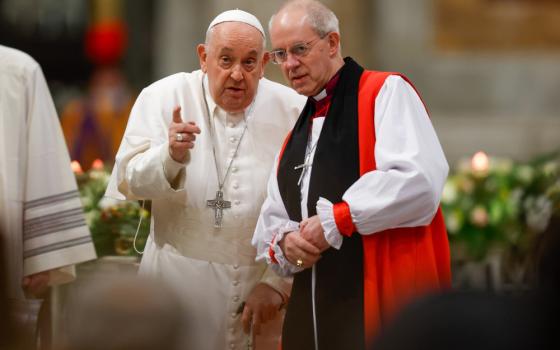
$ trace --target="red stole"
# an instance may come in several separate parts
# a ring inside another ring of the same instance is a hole
[[[451,284],[450,255],[446,229],[441,209],[439,209],[429,226],[392,229],[370,235],[363,235],[364,265],[364,323],[366,344],[370,344],[382,325],[392,318],[401,307],[414,298],[434,291],[449,288]],[[375,99],[388,76],[397,74],[411,84],[407,78],[397,73],[365,71],[360,78],[358,104],[359,128],[359,144],[360,176],[368,172],[376,169],[375,155],[374,151],[376,138],[374,124]]]

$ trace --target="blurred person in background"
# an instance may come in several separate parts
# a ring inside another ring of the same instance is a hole
[[[4,254],[3,233],[0,225],[0,315],[9,315],[8,311],[7,286],[7,278],[6,263]],[[13,335],[14,333],[12,325],[12,318],[4,316],[0,318],[0,348],[1,350],[13,348]]]
[[[269,27],[272,45],[271,60],[277,64],[294,90],[308,97],[308,101],[288,139],[270,178],[267,197],[253,239],[260,260],[268,262],[280,275],[294,275],[293,289],[286,313],[282,338],[282,349],[364,349],[378,330],[404,305],[417,297],[449,287],[451,282],[449,248],[445,226],[439,204],[448,169],[447,161],[423,103],[411,83],[401,74],[365,70],[349,57],[343,59],[337,18],[333,12],[317,1],[289,1],[271,19]]]
[[[560,289],[560,216],[556,215],[552,217],[547,228],[539,237],[533,253],[533,267],[530,271],[532,283],[528,291],[526,287],[510,295],[476,291],[467,291],[453,292],[432,296],[415,302],[404,309],[382,332],[371,348],[377,350],[453,349],[462,350],[478,349],[499,350],[558,349],[560,345],[558,315],[560,311],[558,296]]]
[[[182,312],[179,298],[167,285],[152,279],[127,276],[117,276],[110,278],[105,277],[94,279],[84,287],[84,292],[74,297],[67,310],[66,316],[68,321],[64,336],[62,350],[163,350],[195,349],[190,347],[185,348],[182,340],[189,325],[185,323],[186,314]]]
[[[140,267],[140,273],[160,277],[171,285],[181,297],[189,322],[186,347],[199,350],[246,348],[255,340],[256,349],[277,349],[282,319],[279,309],[285,304],[290,293],[291,283],[277,275],[261,262],[255,262],[255,250],[251,245],[251,237],[266,190],[266,183],[274,157],[285,135],[291,128],[304,103],[304,99],[289,88],[262,78],[269,55],[265,52],[265,33],[257,17],[240,10],[230,10],[219,15],[209,24],[205,43],[197,47],[201,70],[175,74],[158,81],[143,90],[135,103],[116,159],[116,163],[106,195],[120,199],[152,200],[152,226]]]
[[[123,1],[117,0],[90,0],[90,17],[87,31],[83,41],[86,55],[93,67],[93,71],[89,79],[86,90],[82,95],[72,99],[65,104],[61,112],[60,119],[63,131],[69,150],[71,159],[79,162],[85,172],[89,170],[95,160],[100,159],[105,163],[111,164],[119,147],[136,94],[131,89],[121,68],[121,64],[127,50],[128,42],[128,34],[126,22],[123,18]]]
[[[96,258],[89,230],[86,224],[74,175],[71,170],[69,156],[51,96],[39,64],[25,53],[0,45],[0,230],[3,234],[4,246],[3,254],[6,262],[7,283],[6,290],[10,309],[29,331],[29,338],[33,338],[37,308],[40,302],[31,299],[45,297],[50,286],[69,282],[75,278],[73,265]]]
[[[506,295],[500,295],[479,291],[454,291],[438,295],[430,296],[424,299],[417,300],[403,309],[394,320],[385,326],[370,349],[375,350],[418,350],[423,349],[442,350],[446,349],[469,350],[473,349],[488,350],[518,350],[543,349],[546,343],[546,339],[539,336],[538,329],[541,325],[539,318],[540,312],[535,309],[535,305],[527,300]]]

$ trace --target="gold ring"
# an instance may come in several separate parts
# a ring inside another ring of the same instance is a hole
[[[296,265],[298,267],[302,267],[303,265],[303,260],[299,258],[298,260],[297,258]]]

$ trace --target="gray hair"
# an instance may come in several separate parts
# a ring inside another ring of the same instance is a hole
[[[306,12],[308,21],[312,28],[321,38],[326,36],[329,32],[335,32],[340,34],[339,23],[338,19],[333,11],[320,2],[315,0],[292,0],[286,2],[270,19],[268,26],[270,32],[275,15],[288,8],[302,8]]]

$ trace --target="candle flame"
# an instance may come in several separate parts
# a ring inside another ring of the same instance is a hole
[[[480,151],[476,153],[472,156],[471,163],[471,167],[474,172],[483,173],[487,172],[489,168],[489,158],[486,153],[482,152],[484,151]]]
[[[103,170],[104,166],[104,164],[102,160],[100,159],[95,159],[92,163],[92,169],[97,170]]]
[[[84,173],[81,166],[79,162],[75,160],[71,162],[71,168],[74,173],[79,175]]]

